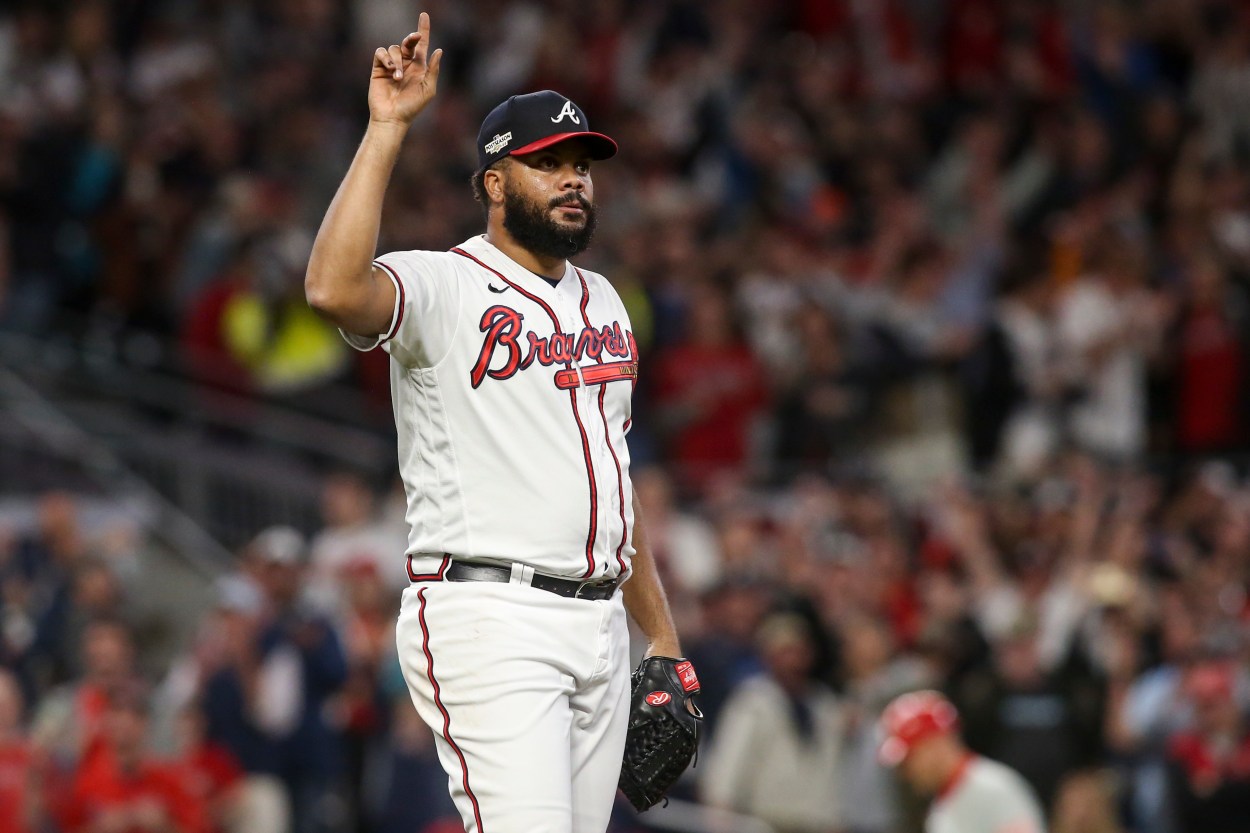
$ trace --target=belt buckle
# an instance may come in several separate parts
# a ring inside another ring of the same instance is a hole
[[[620,578],[609,581],[600,580],[592,581],[583,581],[579,583],[573,596],[574,599],[578,599],[583,598],[581,594],[586,587],[598,588],[608,586],[614,590]]]

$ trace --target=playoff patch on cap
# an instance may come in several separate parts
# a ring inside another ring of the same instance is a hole
[[[610,158],[618,151],[616,142],[604,134],[591,131],[585,113],[571,100],[551,90],[513,96],[495,107],[484,119],[478,134],[479,171],[507,156],[530,153],[570,139],[579,139],[585,142],[594,161]]]

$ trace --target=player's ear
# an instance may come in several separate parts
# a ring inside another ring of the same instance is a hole
[[[501,163],[485,170],[483,180],[483,189],[487,202],[488,207],[502,204],[504,200],[504,187],[508,160],[501,160]]]

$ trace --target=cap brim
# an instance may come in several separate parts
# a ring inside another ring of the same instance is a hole
[[[905,759],[910,750],[910,746],[900,738],[892,736],[885,739],[881,744],[878,750],[878,759],[881,764],[888,767],[896,767]]]
[[[581,139],[591,151],[591,158],[597,161],[611,158],[617,153],[618,147],[616,142],[605,134],[587,131],[554,134],[513,150],[507,154],[511,156],[521,155],[535,152],[572,139]]]

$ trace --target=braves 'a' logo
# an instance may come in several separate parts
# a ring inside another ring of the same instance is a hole
[[[575,124],[580,125],[581,121],[574,109],[574,105],[570,100],[566,100],[562,108],[559,112],[557,116],[550,119],[552,123],[559,123],[567,116]]]
[[[487,377],[499,380],[507,379],[536,362],[542,366],[565,365],[585,359],[597,362],[605,355],[625,360],[631,356],[633,340],[617,321],[598,329],[589,326],[576,333],[553,333],[549,336],[540,336],[532,331],[525,333],[525,345],[521,340],[524,315],[505,305],[494,305],[483,313],[478,327],[485,335],[479,355],[471,371],[471,384],[476,390]],[[635,361],[619,361],[583,368],[582,376],[588,384],[636,378],[637,368]],[[576,373],[561,372],[556,380],[557,387],[564,388],[577,386]]]

